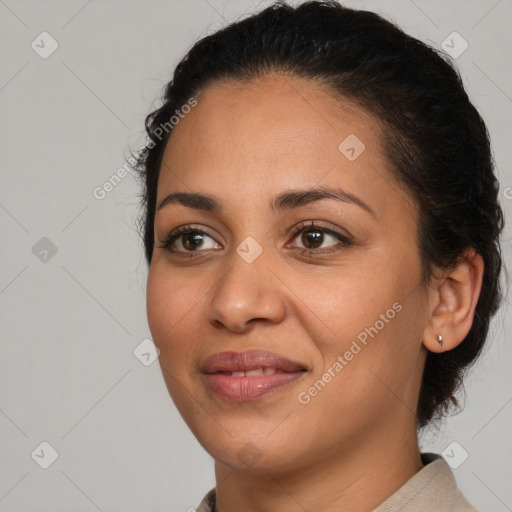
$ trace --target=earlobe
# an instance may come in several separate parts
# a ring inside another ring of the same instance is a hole
[[[443,349],[444,345],[443,336],[440,334],[438,334],[437,337],[437,341],[441,349]],[[444,349],[443,351],[445,351]]]
[[[445,352],[448,350],[445,346],[444,338],[442,334],[439,333],[430,337],[435,340],[434,342],[429,338],[423,337],[423,344],[429,351],[438,353]]]
[[[472,326],[474,315],[481,289],[484,269],[483,258],[471,247],[464,254],[456,268],[446,273],[440,278],[436,279],[430,291],[431,303],[431,310],[430,317],[426,326],[423,338],[423,344],[429,351],[439,353],[453,349],[463,341]]]

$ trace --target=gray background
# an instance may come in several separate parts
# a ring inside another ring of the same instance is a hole
[[[91,193],[123,165],[130,149],[137,150],[144,141],[143,122],[178,61],[194,41],[234,19],[271,3],[254,0],[48,1],[0,0],[0,136],[0,211],[1,231],[0,300],[0,511],[186,511],[198,505],[205,492],[214,486],[213,462],[189,432],[169,398],[157,362],[146,367],[132,352],[149,335],[145,307],[146,268],[135,224],[138,213],[137,181],[130,174],[100,201]],[[501,199],[509,219],[512,194],[511,153],[509,121],[512,109],[511,37],[512,0],[390,1],[346,1],[349,6],[368,8],[396,21],[407,32],[437,47],[453,31],[459,32],[470,46],[456,61],[472,99],[489,126],[502,188]],[[446,449],[460,459],[466,450],[469,456],[454,472],[462,491],[481,511],[512,511],[510,428],[512,423],[511,349],[507,339],[511,329],[506,302],[493,323],[489,345],[468,379],[464,412],[448,420],[442,431],[433,431],[422,437],[422,448],[440,453]],[[47,30],[60,46],[45,60],[30,45],[34,41],[47,51],[51,43],[38,35]],[[41,442],[47,441],[59,454],[47,470],[38,465],[51,455]],[[507,226],[503,244],[504,260],[510,260],[510,230]]]

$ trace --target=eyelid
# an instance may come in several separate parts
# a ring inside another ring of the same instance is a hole
[[[291,228],[288,232],[288,236],[294,236],[301,232],[301,231],[305,231],[309,228],[310,229],[316,228],[334,236],[342,237],[348,240],[352,240],[353,236],[346,230],[338,227],[331,227],[322,223],[325,221],[311,220],[309,221],[302,221],[297,224]]]

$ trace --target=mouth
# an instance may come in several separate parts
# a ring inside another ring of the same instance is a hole
[[[219,374],[229,375],[233,377],[248,377],[264,375],[272,375],[276,373],[290,373],[283,370],[272,367],[262,367],[260,368],[256,368],[251,370],[243,371],[226,371],[214,372],[215,374]]]
[[[305,366],[272,352],[256,350],[244,352],[224,352],[213,355],[202,364],[201,369],[206,387],[209,391],[226,400],[237,401],[249,401],[258,399],[270,393],[294,383],[308,371]]]

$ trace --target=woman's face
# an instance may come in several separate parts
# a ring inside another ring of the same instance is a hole
[[[274,73],[250,83],[217,82],[202,92],[195,107],[177,123],[166,148],[158,184],[155,244],[162,247],[170,233],[181,226],[192,233],[178,234],[167,248],[155,247],[148,278],[147,299],[148,321],[154,341],[161,352],[159,359],[166,385],[179,411],[198,440],[214,458],[233,468],[286,470],[312,464],[381,442],[415,427],[415,412],[425,355],[422,340],[428,316],[428,296],[420,281],[420,257],[417,242],[418,213],[414,201],[393,179],[384,156],[379,128],[374,118],[344,100],[337,100],[319,84]],[[188,194],[208,195],[203,199]]]

